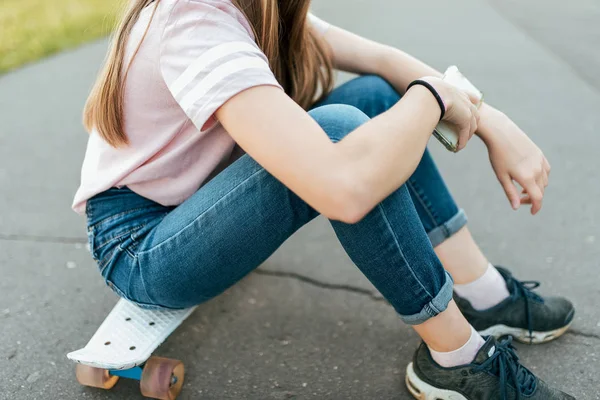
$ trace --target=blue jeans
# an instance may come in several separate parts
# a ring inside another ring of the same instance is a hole
[[[87,204],[88,232],[92,253],[107,284],[118,294],[144,307],[183,308],[202,303],[220,294],[256,268],[296,231],[318,215],[316,211],[271,175],[248,155],[244,155],[203,186],[191,197],[178,207],[165,207],[138,195],[127,188],[113,188],[90,199]],[[432,248],[466,225],[466,216],[455,205],[429,154],[425,152],[422,161],[408,182],[393,193],[356,224],[331,221],[337,237],[354,263],[383,295],[407,324],[420,324],[445,310],[452,297],[453,280],[444,270]],[[338,141],[362,124],[391,107],[400,97],[387,82],[378,77],[368,76],[355,79],[333,91],[328,97],[309,112],[333,141]]]

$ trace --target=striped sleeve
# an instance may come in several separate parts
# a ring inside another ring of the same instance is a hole
[[[251,87],[262,85],[280,86],[269,67],[267,59],[254,42],[251,30],[241,13],[230,2],[186,0],[176,2],[172,10],[161,41],[160,61],[161,73],[170,92],[186,114],[199,130],[203,129],[217,110],[233,96]]]

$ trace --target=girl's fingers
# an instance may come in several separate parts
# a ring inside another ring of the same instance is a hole
[[[479,116],[479,112],[477,108],[473,105],[472,104],[470,105],[472,116],[471,128],[472,130],[471,137],[476,132],[478,128]]]
[[[459,138],[457,147],[458,151],[462,150],[466,145],[467,140],[468,141],[470,126],[468,125],[460,129],[459,134]]]
[[[521,203],[519,194],[517,188],[512,180],[509,175],[505,175],[500,181],[500,182],[511,205],[514,210],[518,209]]]
[[[516,179],[522,188],[521,195],[519,199],[519,204],[523,205],[532,204],[531,213],[534,215],[538,213],[542,207],[543,198],[545,193],[545,189],[548,185],[548,174],[547,167],[549,168],[546,159],[542,160],[542,165],[540,169],[534,172],[535,173],[527,178]]]
[[[476,107],[472,104],[470,102],[466,94],[463,93],[463,97],[461,99],[461,103],[462,107],[457,107],[457,113],[461,113],[463,118],[457,118],[458,121],[464,121],[464,125],[458,127],[459,136],[458,147],[457,145],[459,151],[465,148],[468,142],[476,132],[478,125],[479,113]]]
[[[458,149],[459,151],[465,148],[471,136],[471,124],[469,120],[463,127],[462,126],[459,132],[459,136]]]
[[[544,180],[543,174],[540,174],[536,180],[536,183],[542,194],[542,197],[545,193],[545,188],[546,186]]]
[[[477,122],[475,116],[473,116],[471,121],[470,132],[470,136],[469,138],[470,140],[475,133],[477,129]]]
[[[527,194],[531,201],[532,206],[531,210],[532,216],[538,213],[542,207],[543,193],[535,180],[531,180],[524,185],[522,184],[527,191]]]
[[[543,166],[548,176],[550,175],[551,167],[547,159],[544,156],[543,162]]]

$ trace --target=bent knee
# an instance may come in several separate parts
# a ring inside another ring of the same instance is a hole
[[[357,78],[348,83],[348,89],[352,92],[360,93],[360,97],[357,104],[359,108],[365,112],[368,116],[372,118],[388,110],[392,107],[400,100],[401,96],[393,86],[382,77],[375,75],[368,75]]]
[[[341,104],[333,104],[319,107],[309,111],[309,115],[322,127],[332,141],[336,142],[341,140],[348,134],[367,122],[370,118],[365,113],[353,106]]]
[[[380,76],[376,75],[366,75],[360,77],[356,79],[358,85],[360,85],[362,93],[363,93],[378,99],[385,98],[393,98],[397,101],[400,97],[400,95],[396,90],[393,85],[386,80]]]

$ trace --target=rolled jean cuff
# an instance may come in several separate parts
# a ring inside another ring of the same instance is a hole
[[[428,232],[429,239],[433,247],[436,247],[455,234],[467,224],[467,217],[463,209],[461,209],[452,217],[447,221],[441,225]]]
[[[452,301],[454,281],[448,272],[445,272],[446,277],[446,281],[438,293],[430,302],[425,305],[419,313],[411,315],[400,315],[401,319],[408,325],[419,325],[436,316],[446,310],[451,299]]]

